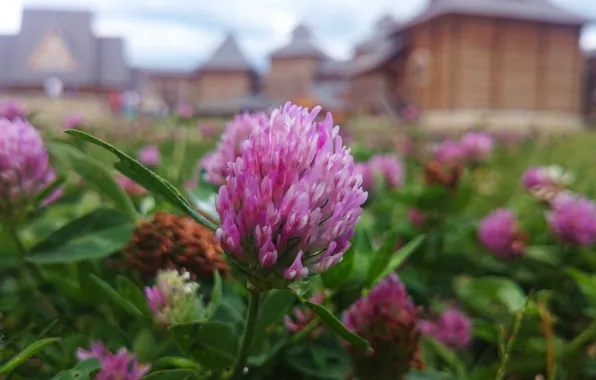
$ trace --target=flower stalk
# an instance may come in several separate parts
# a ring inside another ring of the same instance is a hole
[[[242,378],[254,336],[260,305],[261,293],[257,292],[253,290],[249,290],[249,305],[247,318],[241,345],[231,378],[231,380],[237,380]]]

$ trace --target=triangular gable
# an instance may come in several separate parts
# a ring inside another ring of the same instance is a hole
[[[71,71],[77,68],[78,63],[71,53],[69,48],[60,34],[55,31],[50,31],[44,35],[40,42],[29,57],[27,65],[29,70],[34,71],[41,71],[64,72]]]
[[[220,45],[206,62],[202,65],[200,69],[205,70],[228,70],[232,71],[236,70],[241,71],[245,70],[249,71],[253,70],[250,64],[242,52],[236,40],[232,34],[228,34]]]

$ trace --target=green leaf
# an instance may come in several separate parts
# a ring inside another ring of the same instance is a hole
[[[390,258],[389,262],[383,269],[376,279],[374,279],[370,286],[372,287],[385,277],[396,270],[401,264],[405,262],[412,253],[414,253],[423,241],[425,237],[424,235],[419,235],[403,247]]]
[[[422,210],[431,210],[440,208],[444,203],[445,198],[447,195],[447,190],[444,186],[436,185],[428,186],[422,189],[422,190],[418,196],[414,206]]]
[[[138,214],[133,203],[126,193],[118,186],[110,170],[101,162],[85,154],[66,143],[51,142],[46,144],[52,156],[62,164],[76,172],[81,177],[90,185],[112,200],[117,208],[127,215],[130,221],[136,221]]]
[[[572,267],[568,267],[563,270],[572,277],[575,281],[586,298],[589,300],[590,304],[595,305],[596,303],[596,276],[584,272]]]
[[[39,206],[51,195],[64,184],[65,180],[62,178],[58,178],[41,192],[36,196],[35,204]]]
[[[136,335],[132,347],[132,351],[136,353],[138,357],[141,362],[147,362],[151,360],[154,356],[157,346],[154,335],[151,330],[147,328],[142,328]]]
[[[80,139],[88,141],[109,151],[118,157],[120,161],[116,162],[114,165],[119,171],[150,191],[158,194],[162,196],[171,204],[186,212],[198,222],[213,230],[219,228],[217,226],[199,214],[184,196],[171,184],[126,154],[110,144],[98,139],[87,133],[79,130],[67,130],[66,133]]]
[[[139,289],[131,280],[126,277],[119,275],[117,278],[117,285],[118,291],[122,297],[133,305],[145,316],[151,319],[153,318],[153,314],[149,306],[146,298],[142,290]]]
[[[321,274],[321,278],[326,289],[336,289],[350,281],[350,277],[354,270],[354,264],[356,253],[356,246],[352,245],[348,251],[343,256],[342,260],[337,264],[331,267],[328,271]]]
[[[267,338],[282,321],[284,316],[288,314],[295,301],[293,293],[284,289],[279,290],[272,290],[266,293],[261,301],[261,305],[255,328],[255,333],[251,349],[251,353],[256,355],[262,352],[264,348],[263,345]]]
[[[419,371],[415,370],[407,374],[406,380],[456,380],[456,378],[450,375],[432,370]],[[464,379],[457,378],[457,380],[462,380]]]
[[[78,264],[78,285],[82,294],[84,294],[84,300],[87,304],[94,305],[100,302],[103,293],[99,290],[93,281],[89,278],[89,274],[96,272],[95,268],[91,262],[86,261]]]
[[[304,375],[309,379],[342,380],[349,378],[349,375],[352,370],[350,361],[347,355],[339,348],[334,345],[322,345],[315,342],[311,342],[306,350],[295,352],[290,352],[284,355],[286,364]]]
[[[31,262],[38,264],[46,264],[67,263],[102,258],[112,254],[121,248],[130,240],[135,225],[129,221],[119,211],[101,208],[75,220],[51,234],[43,241],[32,249],[26,259]]]
[[[395,254],[398,236],[398,232],[395,230],[389,230],[386,234],[380,247],[375,253],[372,259],[372,262],[369,269],[366,281],[366,287],[370,289],[383,273],[392,256]]]
[[[52,380],[92,380],[91,376],[93,372],[99,370],[101,366],[100,362],[96,358],[92,358],[87,360],[81,361],[74,367],[71,369],[62,371],[57,374]]]
[[[187,190],[187,192],[193,204],[200,210],[208,215],[214,220],[219,220],[215,205],[215,199],[218,193],[218,189],[205,180],[205,169],[201,169],[198,178],[198,184],[196,188]]]
[[[295,293],[294,294],[299,300],[316,314],[323,323],[329,328],[334,331],[340,336],[361,350],[373,350],[369,343],[369,342],[346,328],[339,319],[334,316],[329,310],[322,306],[309,301]]]
[[[154,372],[148,375],[141,378],[141,380],[186,380],[197,379],[196,374],[197,375],[195,371],[190,369],[174,369],[170,370],[165,370]]]
[[[370,269],[371,261],[371,257],[374,251],[372,241],[370,229],[357,225],[355,235],[353,240],[354,250],[354,272],[353,277],[359,282],[364,282]]]
[[[60,338],[44,338],[30,345],[3,365],[0,368],[0,374],[4,374],[8,373],[12,371],[29,359],[41,351],[47,346],[51,344],[60,340]]]
[[[107,283],[95,275],[92,274],[88,276],[91,281],[104,296],[108,300],[120,307],[123,310],[136,317],[141,317],[144,315],[136,307],[124,298],[115,290]]]
[[[172,325],[169,329],[170,333],[182,352],[194,359],[204,367],[214,370],[220,370],[230,367],[234,364],[237,353],[237,344],[238,338],[235,334],[231,325],[217,322],[197,322],[193,323]]]
[[[453,368],[457,375],[458,380],[466,380],[466,373],[464,364],[459,360],[456,354],[440,342],[432,337],[424,337],[424,340],[429,343],[432,348],[443,361],[451,368]]]
[[[556,247],[546,246],[530,246],[525,249],[525,257],[526,257],[535,261],[551,265],[552,266],[556,266],[560,265],[560,259],[557,255],[557,251]]]
[[[156,362],[154,367],[155,369],[160,368],[167,368],[172,367],[179,368],[200,370],[200,366],[194,361],[184,357],[160,357]]]
[[[77,301],[81,303],[86,303],[86,295],[82,292],[76,279],[63,273],[58,273],[53,271],[49,271],[46,273],[44,273],[44,280],[53,285],[58,293],[71,299]]]
[[[221,276],[218,270],[214,270],[214,283],[210,298],[209,304],[206,311],[206,319],[208,320],[212,318],[220,304],[223,296],[223,286]]]
[[[456,285],[456,292],[460,300],[481,313],[486,313],[495,310],[495,301],[506,307],[509,312],[513,313],[522,309],[526,300],[526,296],[520,286],[512,280],[506,277],[486,276],[486,277],[474,279],[466,278],[459,281]]]

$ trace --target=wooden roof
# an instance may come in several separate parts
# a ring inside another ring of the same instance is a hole
[[[431,0],[428,6],[417,16],[405,24],[395,28],[394,31],[398,32],[404,29],[425,21],[447,14],[463,14],[524,20],[539,21],[556,24],[582,25],[590,20],[580,15],[575,14],[561,8],[548,0]]]
[[[199,72],[212,71],[253,71],[253,68],[242,52],[237,42],[235,37],[232,33],[228,33],[222,42],[207,61],[198,68]]]
[[[293,58],[308,57],[324,58],[327,56],[312,42],[312,34],[308,28],[304,25],[300,24],[293,30],[290,42],[284,46],[273,51],[270,55],[271,59]]]
[[[94,34],[91,27],[93,15],[89,11],[37,9],[25,9],[22,14],[22,24],[19,34],[0,37],[0,85],[18,86],[41,85],[46,78],[53,76],[59,77],[65,85],[109,87],[125,87],[130,79],[130,72],[125,58],[123,38],[113,37],[99,37]],[[43,46],[49,37],[59,44],[61,49],[69,54],[74,64],[66,70],[59,65],[49,70],[28,70],[32,56],[35,60],[47,46]]]
[[[357,44],[354,49],[354,53],[357,55],[374,53],[375,52],[382,48],[388,38],[390,38],[391,32],[400,25],[391,15],[384,15],[377,20],[378,21],[374,24],[373,31],[370,36]]]

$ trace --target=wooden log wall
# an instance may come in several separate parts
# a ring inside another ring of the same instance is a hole
[[[583,96],[584,113],[587,119],[590,124],[596,125],[596,57],[587,61],[585,67],[584,98]]]
[[[275,100],[284,101],[304,94],[315,80],[318,69],[320,64],[319,60],[313,57],[278,59],[271,61],[270,68],[266,78],[265,89],[268,97]]]
[[[580,28],[575,26],[555,25],[535,22],[455,15],[447,15],[413,27],[411,35],[412,57],[422,51],[429,51],[430,57],[423,81],[416,77],[410,66],[412,59],[407,60],[406,78],[407,88],[419,105],[426,109],[498,109],[544,111],[553,111],[580,114],[582,101],[582,58],[579,46]]]
[[[251,74],[247,72],[231,72],[229,73],[205,73],[199,78],[198,83],[199,89],[198,101],[223,101],[243,97],[251,94],[253,90],[253,80]]]

